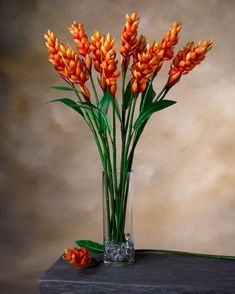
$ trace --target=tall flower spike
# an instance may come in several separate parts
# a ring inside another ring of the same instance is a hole
[[[55,68],[64,79],[70,82],[75,83],[80,85],[80,89],[85,99],[88,100],[90,99],[90,95],[89,91],[85,85],[85,84],[88,79],[88,75],[87,70],[84,64],[75,52],[71,48],[70,46],[65,46],[59,42],[58,38],[54,34],[54,33],[49,30],[44,36],[46,41],[46,45],[50,54],[49,55],[49,61],[53,64]]]
[[[173,63],[169,72],[169,76],[167,84],[169,88],[170,87],[171,87],[177,83],[180,79],[182,75],[183,74],[187,74],[197,65],[201,63],[201,62],[205,57],[207,52],[212,48],[213,40],[208,40],[203,42],[200,41],[196,46],[192,43],[194,42],[188,43],[179,51],[173,60]]]
[[[153,53],[156,54],[161,55],[161,59],[160,60],[159,65],[156,69],[154,75],[154,77],[161,68],[164,60],[169,60],[173,58],[174,52],[174,46],[178,43],[179,37],[179,33],[181,29],[181,23],[179,22],[174,22],[164,38],[162,39],[161,43],[153,48]]]
[[[163,55],[162,59],[164,60],[168,60],[173,58],[174,52],[174,46],[178,43],[179,37],[179,33],[181,29],[181,22],[174,22],[172,26],[169,30],[164,38],[160,44],[160,50],[163,50]]]
[[[88,89],[85,85],[85,84],[89,78],[88,73],[86,67],[84,63],[79,57],[72,49],[70,46],[65,47],[62,43],[60,49],[61,54],[65,67],[64,71],[62,74],[71,82],[80,85],[80,89],[85,99],[88,100],[90,99],[90,94]]]
[[[130,57],[131,57],[135,49],[135,47],[137,43],[137,31],[139,20],[135,11],[130,15],[126,15],[126,22],[123,28],[121,37],[122,43],[122,45],[120,49],[120,52],[122,56],[121,60],[121,64],[124,66],[125,70],[127,69],[130,61]]]
[[[117,87],[116,82],[116,78],[119,77],[120,73],[116,73],[118,60],[116,60],[116,52],[114,48],[113,47],[115,39],[111,39],[111,37],[109,33],[108,33],[107,37],[102,39],[101,54],[101,60],[102,62],[100,66],[101,68],[101,85],[103,89],[108,88],[110,93],[114,96],[115,96],[116,91]]]
[[[52,31],[48,30],[46,34],[44,34],[45,42],[49,52],[49,60],[54,66],[57,71],[61,71],[64,69],[65,65],[61,57],[60,52],[60,44],[59,40]]]
[[[101,49],[103,40],[103,36],[98,31],[94,31],[94,33],[91,39],[90,49],[93,54],[93,63],[96,70],[101,73],[102,69],[101,68],[102,58]]]
[[[146,50],[143,52],[138,54],[137,59],[137,60],[133,65],[131,70],[133,78],[132,83],[132,91],[136,94],[144,91],[146,87],[147,83],[148,80],[159,65],[161,55],[153,53],[153,47],[158,45],[154,42],[152,46],[147,45]]]
[[[89,71],[91,70],[91,59],[89,55],[90,51],[90,43],[84,29],[83,24],[79,24],[75,21],[74,21],[69,28],[69,30],[77,46],[77,50],[80,55],[85,57],[85,62],[86,66]]]

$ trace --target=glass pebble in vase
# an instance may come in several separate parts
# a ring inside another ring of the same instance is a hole
[[[135,258],[133,235],[133,172],[121,172],[113,173],[103,172],[103,180],[102,184],[103,192],[103,231],[104,253],[104,263],[107,265],[121,265],[134,264]]]

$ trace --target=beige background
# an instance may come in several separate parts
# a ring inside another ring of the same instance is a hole
[[[162,39],[173,20],[181,20],[183,24],[179,48],[187,41],[211,38],[215,39],[215,45],[205,61],[171,90],[167,97],[179,101],[175,106],[155,115],[148,125],[137,149],[134,166],[135,176],[134,230],[136,248],[161,248],[219,254],[235,255],[235,83],[234,70],[235,66],[234,51],[235,1],[203,0],[191,1],[120,1],[49,1],[18,0],[1,2],[1,66],[0,70],[1,86],[0,112],[1,152],[0,180],[1,198],[1,260],[0,264],[1,278],[0,293],[36,293],[35,279],[60,255],[65,247],[73,246],[73,240],[85,238],[102,241],[101,167],[94,142],[84,123],[76,114],[62,106],[44,102],[64,95],[48,89],[49,86],[63,84],[47,60],[48,56],[43,41],[43,33],[50,27],[64,42],[71,41],[67,28],[74,19],[84,23],[89,36],[96,27],[103,33],[109,31],[118,40],[124,20],[125,13],[136,9],[141,18],[140,31],[148,37],[149,42]],[[156,82],[155,87],[163,85],[167,76],[168,62]]]

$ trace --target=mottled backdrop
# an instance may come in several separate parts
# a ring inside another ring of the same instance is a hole
[[[183,26],[179,48],[187,41],[211,38],[215,39],[215,45],[204,62],[172,89],[167,97],[178,100],[177,105],[154,116],[148,126],[137,149],[134,166],[135,178],[134,229],[136,248],[161,248],[219,254],[235,255],[235,81],[234,73],[235,65],[234,53],[235,1],[204,0],[146,1],[91,1],[76,1],[17,0],[13,1],[1,1],[0,52],[1,65],[0,70],[0,129],[1,143],[0,147],[1,231],[0,293],[36,293],[35,279],[62,254],[63,248],[72,246],[74,240],[83,238],[102,241],[101,167],[94,142],[84,123],[77,115],[61,105],[44,103],[63,94],[50,90],[49,86],[63,84],[47,60],[48,56],[43,39],[44,32],[50,27],[64,42],[72,41],[67,29],[74,19],[84,23],[89,36],[95,28],[103,32],[110,31],[118,41],[126,12],[137,10],[141,18],[140,31],[146,34],[150,43],[155,39],[160,40],[174,20],[182,20]],[[167,75],[168,62],[159,76],[156,86],[163,85]]]

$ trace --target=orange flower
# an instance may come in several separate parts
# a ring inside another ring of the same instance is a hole
[[[88,100],[90,99],[90,94],[88,88],[84,85],[88,79],[88,75],[86,67],[82,61],[69,45],[66,47],[60,43],[57,37],[55,37],[54,32],[49,31],[44,35],[46,40],[46,45],[50,54],[49,57],[49,61],[54,65],[56,69],[64,79],[72,83],[78,84],[80,85],[80,89],[85,99]]]
[[[124,67],[126,71],[130,61],[130,57],[131,57],[135,49],[137,42],[137,31],[139,20],[135,11],[130,15],[126,15],[126,22],[123,28],[121,37],[122,41],[122,45],[120,49],[120,52],[122,56],[121,63]]]
[[[187,45],[181,49],[173,59],[173,63],[169,72],[169,78],[167,83],[169,87],[171,87],[177,83],[180,79],[182,74],[186,74],[190,71],[205,58],[207,52],[212,48],[213,40],[207,40],[202,43],[201,41],[195,46],[193,42],[185,44]]]
[[[65,249],[64,252],[63,258],[71,264],[72,264],[77,268],[81,268],[87,265],[93,264],[96,262],[94,258],[90,256],[90,254],[84,247],[80,248],[75,247],[72,249]]]
[[[173,52],[174,46],[178,43],[179,37],[179,33],[181,29],[181,23],[179,22],[174,22],[172,26],[167,33],[160,44],[160,50],[163,50],[163,53],[162,60],[168,60],[172,58],[174,54],[174,50]]]
[[[48,49],[49,53],[49,61],[54,65],[56,70],[59,71],[63,71],[65,65],[61,57],[60,52],[60,44],[59,40],[54,34],[52,31],[48,30],[46,35],[45,33],[44,36],[46,41],[45,43]]]
[[[101,53],[101,49],[103,41],[103,36],[99,33],[101,32],[95,31],[92,37],[91,38],[90,50],[92,51],[93,55],[93,60],[94,66],[97,71],[101,73],[102,69],[101,68],[102,59]]]
[[[152,48],[157,48],[158,44],[154,42],[152,46],[147,45],[147,46],[144,52],[138,54],[136,62],[133,65],[131,70],[133,78],[132,83],[132,91],[136,94],[144,91],[146,87],[147,83],[148,80],[159,65],[160,60],[161,56],[159,53],[155,53]]]
[[[69,28],[70,33],[71,33],[74,40],[77,45],[77,49],[79,54],[85,57],[85,61],[87,69],[90,70],[91,70],[91,59],[89,55],[90,51],[90,43],[86,34],[84,30],[83,24],[79,24],[75,21],[74,21]]]
[[[144,52],[146,50],[147,44],[145,36],[141,35],[138,40],[136,44],[135,51],[134,49],[133,55],[134,63],[137,62],[138,53],[139,54],[140,54]]]
[[[178,43],[179,37],[179,33],[181,29],[181,23],[179,22],[174,22],[172,26],[169,30],[166,35],[158,46],[158,43],[157,46],[154,46],[153,51],[154,54],[157,54],[161,56],[159,64],[155,71],[154,76],[158,73],[161,68],[164,60],[169,60],[173,57],[174,53],[174,46]]]
[[[113,47],[115,39],[111,39],[111,37],[109,33],[108,33],[107,37],[102,39],[101,54],[101,59],[102,63],[100,64],[101,72],[101,85],[103,89],[108,88],[110,93],[114,96],[115,96],[116,91],[117,87],[116,83],[116,79],[120,74],[121,73],[116,73],[118,60],[116,60],[116,52],[114,48]]]

